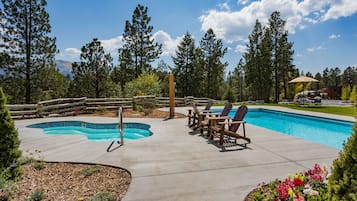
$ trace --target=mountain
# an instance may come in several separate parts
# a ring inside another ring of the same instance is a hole
[[[58,69],[59,69],[60,73],[66,76],[69,75],[72,77],[72,62],[63,60],[56,60],[55,62]]]

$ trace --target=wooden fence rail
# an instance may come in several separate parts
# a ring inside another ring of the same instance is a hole
[[[63,98],[38,102],[37,104],[6,105],[10,109],[10,113],[13,119],[34,118],[38,117],[55,116],[60,116],[77,115],[81,113],[88,113],[96,111],[103,110],[118,109],[118,107],[128,108],[132,108],[136,105],[141,105],[144,107],[149,105],[159,107],[169,107],[169,97],[141,96],[136,96],[132,98],[88,98],[84,97],[78,98]],[[191,104],[193,100],[199,105],[204,105],[208,103],[209,98],[198,98],[190,96],[183,98],[175,98],[175,107],[187,106]]]

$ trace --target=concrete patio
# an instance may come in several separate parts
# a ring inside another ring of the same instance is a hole
[[[94,117],[62,117],[56,118],[21,120],[15,121],[21,141],[21,148],[25,154],[39,149],[46,161],[80,162],[112,165],[124,168],[130,171],[132,175],[132,182],[124,200],[129,201],[158,201],[162,200],[179,201],[243,200],[247,194],[259,183],[269,181],[278,178],[286,177],[288,173],[293,173],[312,168],[315,163],[325,166],[330,167],[333,160],[337,158],[339,150],[292,137],[248,124],[246,127],[248,136],[252,139],[252,143],[248,145],[248,149],[240,149],[241,147],[232,147],[234,151],[222,152],[220,148],[203,137],[198,133],[193,133],[191,129],[187,127],[187,118],[168,120],[158,119],[126,118],[124,122],[141,122],[151,125],[151,130],[154,134],[150,137],[134,141],[126,141],[125,145],[111,152],[105,152],[110,142],[100,142],[88,141],[84,136],[68,135],[46,135],[39,129],[27,128],[26,126],[35,123],[51,121],[76,120],[101,123],[117,123],[117,118]],[[355,120],[352,118],[335,115],[316,114],[322,116],[353,121]],[[187,108],[176,108],[177,112],[186,113]],[[273,109],[284,110],[288,109],[277,107]],[[307,112],[295,112],[307,114]]]

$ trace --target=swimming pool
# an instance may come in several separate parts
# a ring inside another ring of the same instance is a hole
[[[43,129],[45,134],[58,135],[67,135],[76,134],[85,135],[89,140],[98,141],[109,141],[120,140],[120,136],[119,131],[117,127],[117,123],[105,124],[101,124],[91,123],[80,121],[59,121],[55,122],[49,122],[34,124],[27,126],[30,128],[36,128]],[[151,136],[150,125],[139,123],[123,123],[124,139],[127,140],[135,140]]]
[[[343,121],[330,119],[290,113],[270,110],[260,108],[258,109],[249,109],[247,114],[244,119],[247,123],[279,132],[299,138],[325,145],[342,150],[343,143],[352,133],[353,122]],[[235,109],[230,112],[229,116],[233,117],[236,111]]]

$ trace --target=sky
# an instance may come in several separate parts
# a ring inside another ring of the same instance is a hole
[[[338,67],[343,70],[349,66],[357,66],[357,0],[47,0],[48,5],[46,9],[50,16],[50,21],[52,28],[51,36],[56,37],[59,51],[55,58],[68,61],[79,61],[80,48],[95,38],[100,40],[104,48],[114,59],[114,63],[118,63],[118,55],[117,50],[122,44],[122,36],[126,20],[131,20],[135,7],[140,4],[148,7],[148,15],[152,18],[150,23],[154,28],[152,34],[156,41],[163,44],[163,53],[157,61],[162,60],[172,66],[172,58],[178,45],[186,32],[191,33],[198,47],[200,40],[209,28],[213,29],[218,38],[222,40],[228,51],[222,60],[229,63],[225,71],[233,71],[246,50],[247,40],[257,19],[265,26],[272,12],[280,11],[282,19],[286,21],[286,29],[289,33],[289,41],[293,42],[294,56],[294,65],[303,72],[320,73],[326,68],[333,68]]]

